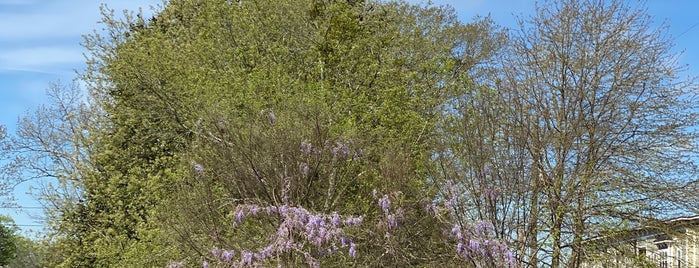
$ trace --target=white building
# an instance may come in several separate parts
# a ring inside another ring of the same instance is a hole
[[[594,268],[601,267],[649,267],[672,268],[699,268],[699,216],[672,219],[653,227],[638,228],[622,234],[591,239],[587,241],[586,260],[584,267]]]

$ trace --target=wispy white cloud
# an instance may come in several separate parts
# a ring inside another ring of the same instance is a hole
[[[70,16],[46,13],[18,14],[15,13],[7,14],[0,13],[0,40],[15,42],[32,40],[49,39],[64,37],[68,37],[79,36],[84,33],[89,29],[86,23],[79,23],[80,21]]]
[[[23,48],[13,49],[8,49],[0,52],[0,69],[11,70],[37,70],[50,71],[50,69],[56,69],[75,68],[84,61],[80,47],[66,47],[46,46],[44,47]]]
[[[7,0],[0,0],[0,71],[18,71],[61,74],[70,73],[73,69],[81,67],[84,62],[81,45],[82,35],[92,33],[95,29],[99,30],[104,27],[97,22],[102,18],[99,12],[100,1],[86,0],[64,1]],[[160,4],[162,0],[151,0],[138,2],[110,0],[104,2],[118,13],[126,9],[135,10],[142,6],[144,13],[149,14],[149,6]]]
[[[98,22],[101,18],[99,11],[100,1],[41,1],[37,2],[17,0],[0,0],[0,4],[24,4],[23,8],[0,8],[0,41],[8,41],[13,42],[29,40],[45,40],[59,38],[71,37],[79,39],[82,34],[91,33],[93,29],[98,28]],[[131,10],[137,10],[139,6],[146,12],[150,10],[148,6],[160,3],[160,1],[141,1],[137,4],[113,0],[104,2],[110,7],[119,11],[126,9]]]

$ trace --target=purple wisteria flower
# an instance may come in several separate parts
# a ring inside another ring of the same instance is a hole
[[[393,209],[394,206],[391,200],[392,198],[395,199],[399,197],[403,193],[399,192],[395,192],[390,195],[386,194],[377,200],[378,205],[384,213],[384,218],[380,220],[378,224],[386,228],[385,238],[391,238],[390,230],[398,227],[400,222],[404,217],[404,209],[400,207]]]
[[[487,223],[488,222],[481,221],[477,221],[473,226],[474,230],[474,233],[478,235],[486,235],[492,231],[492,225]]]
[[[197,163],[192,163],[192,167],[194,171],[195,178],[200,179],[201,179],[204,177],[204,173],[205,169],[204,168],[201,164]]]
[[[299,168],[301,172],[304,177],[307,177],[309,173],[309,165],[306,163],[301,163],[299,166]]]
[[[346,237],[344,228],[351,227],[361,223],[363,217],[342,217],[337,211],[330,214],[313,213],[303,208],[285,205],[261,207],[257,205],[243,204],[237,206],[233,214],[237,226],[248,217],[258,217],[264,214],[280,218],[281,222],[278,226],[275,234],[268,245],[256,252],[241,251],[239,260],[234,260],[232,251],[216,249],[212,250],[213,255],[220,255],[219,260],[235,267],[249,265],[256,263],[263,263],[268,260],[290,252],[301,252],[306,256],[307,264],[312,267],[317,267],[318,263],[317,257],[332,254],[340,249],[349,247],[348,252],[351,257],[356,257],[356,244]],[[319,252],[321,255],[313,255],[309,252]]]
[[[254,257],[253,253],[244,251],[242,252],[241,263],[244,265],[252,265],[253,263]]]
[[[354,243],[350,243],[349,255],[353,258],[356,258],[356,244]]]
[[[514,257],[510,249],[506,243],[493,237],[495,236],[493,225],[485,221],[476,221],[471,224],[456,221],[452,226],[449,236],[455,240],[456,244],[456,251],[457,255],[465,259],[478,262],[482,261],[494,263],[498,266],[505,267],[511,267],[515,262]],[[447,184],[447,200],[443,204],[453,213],[459,213],[455,207],[458,203],[456,191],[454,185],[449,181]]]
[[[432,202],[431,202],[424,208],[426,209],[426,213],[429,215],[435,216],[439,214],[439,207],[436,203]]]
[[[480,243],[478,240],[470,239],[469,242],[469,247],[471,251],[476,252],[481,252]]]
[[[304,141],[301,144],[301,151],[308,155],[313,151],[313,145],[311,143]]]
[[[333,212],[331,220],[332,225],[336,227],[340,225],[341,221],[341,219],[338,213],[337,212]]]
[[[384,195],[383,197],[378,200],[378,203],[381,208],[384,212],[388,213],[391,207],[391,202],[388,196],[389,195]]]
[[[260,111],[258,115],[262,117],[263,116],[264,116],[268,119],[270,123],[275,123],[277,119],[276,115],[275,115],[271,109],[264,109]]]
[[[238,228],[244,220],[250,217],[274,217],[276,231],[270,235],[269,243],[262,248],[254,251],[239,250],[240,257],[234,258],[233,251],[214,248],[212,252],[215,261],[223,267],[233,267],[267,265],[280,259],[280,257],[289,254],[301,254],[309,267],[320,267],[319,259],[345,250],[351,258],[358,258],[358,244],[347,237],[347,228],[355,227],[363,223],[363,216],[353,217],[344,216],[337,212],[325,213],[312,212],[304,208],[289,205],[288,198],[292,181],[288,176],[284,181],[282,193],[282,204],[262,206],[254,204],[239,204],[230,215],[234,220],[234,226]],[[428,217],[451,217],[452,227],[443,234],[454,243],[457,256],[475,263],[488,263],[500,267],[511,267],[515,260],[514,255],[506,243],[496,238],[496,234],[492,225],[486,221],[465,222],[460,218],[455,217],[459,203],[457,191],[452,182],[448,182],[444,196],[436,201],[429,201],[425,207]],[[406,212],[402,205],[403,200],[399,198],[403,193],[397,192],[382,195],[373,189],[372,194],[375,199],[377,208],[383,212],[376,221],[379,232],[373,232],[378,235],[384,233],[384,239],[393,239],[392,232],[401,227]],[[310,154],[313,150],[310,143],[301,142],[301,151]],[[337,156],[341,157],[341,147],[335,147]],[[209,262],[203,262],[202,266],[209,266]],[[303,163],[298,167],[304,172]],[[323,148],[330,148],[325,144]]]
[[[226,250],[221,253],[221,260],[225,261],[229,261],[233,258],[234,252],[235,251],[230,250]]]
[[[275,123],[277,119],[276,115],[272,112],[270,111],[267,115],[268,120],[272,123]]]

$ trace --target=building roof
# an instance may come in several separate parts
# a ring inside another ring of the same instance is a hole
[[[585,240],[585,243],[609,243],[611,239],[614,243],[634,241],[644,237],[661,235],[667,237],[678,234],[684,233],[685,228],[692,226],[699,226],[699,215],[693,216],[685,216],[673,218],[665,220],[656,220],[650,221],[643,226],[621,231],[610,235],[599,235]]]

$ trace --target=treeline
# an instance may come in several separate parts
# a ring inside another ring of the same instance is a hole
[[[503,29],[488,17],[460,23],[453,9],[400,2],[327,0],[273,1],[171,0],[151,18],[128,12],[122,17],[103,7],[105,32],[85,36],[88,67],[73,84],[53,84],[48,91],[51,103],[20,119],[17,133],[3,139],[3,150],[11,157],[3,174],[7,181],[49,177],[58,182],[42,192],[49,220],[42,265],[53,267],[237,267],[241,266],[504,267],[580,267],[591,255],[600,255],[584,241],[590,237],[614,234],[676,214],[695,213],[698,203],[696,172],[696,120],[695,83],[678,76],[682,70],[664,28],[655,28],[645,11],[622,1],[568,0],[539,3],[535,16],[521,19],[519,30]]]

